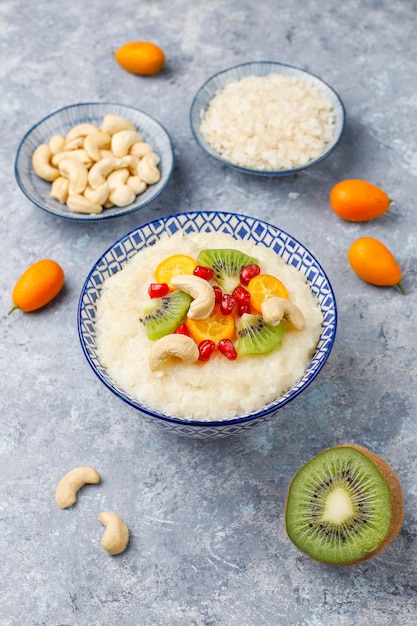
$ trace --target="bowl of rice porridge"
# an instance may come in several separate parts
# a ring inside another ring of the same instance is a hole
[[[343,103],[335,90],[318,77],[303,69],[280,63],[263,61],[246,63],[221,71],[210,78],[201,86],[193,100],[190,112],[191,129],[197,142],[208,154],[224,164],[246,173],[268,176],[281,176],[294,174],[321,162],[329,156],[339,144],[345,125],[345,111]]]
[[[269,420],[307,388],[322,370],[334,344],[337,322],[336,300],[330,283],[320,264],[300,242],[277,227],[252,217],[227,212],[201,211],[180,213],[154,220],[138,227],[115,242],[94,264],[82,287],[78,308],[78,332],[83,352],[89,364],[104,386],[147,420],[170,432],[196,438],[216,438],[244,432]]]

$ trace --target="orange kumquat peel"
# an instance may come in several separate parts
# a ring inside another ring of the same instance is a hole
[[[235,333],[235,323],[232,315],[224,315],[221,313],[219,305],[216,305],[213,314],[205,320],[196,320],[187,318],[186,322],[186,326],[190,335],[197,344],[208,339],[213,341],[216,343],[223,339],[228,339],[233,340]]]
[[[402,293],[405,294],[405,290],[401,284],[402,275],[402,271],[399,265],[389,249],[383,243],[376,239],[371,237],[361,237],[352,243],[348,251],[348,260],[354,272],[364,281],[377,286],[392,286],[397,285]]]
[[[338,182],[331,190],[329,199],[331,208],[341,218],[348,221],[358,222],[369,221],[383,214],[389,208],[391,201],[387,194],[380,188],[373,184],[363,180],[353,179],[349,179]]]
[[[19,278],[14,287],[12,294],[12,298],[14,305],[9,312],[9,314],[17,308],[25,312],[30,312],[39,309],[47,304],[58,295],[64,284],[64,273],[60,265],[53,260],[47,259],[42,259],[32,264]]]
[[[251,279],[247,285],[247,289],[251,297],[250,302],[252,307],[259,313],[261,313],[261,307],[263,302],[268,298],[275,297],[288,298],[287,290],[284,284],[276,277],[268,274],[261,273]]]
[[[172,277],[183,274],[192,274],[197,265],[197,261],[188,255],[178,254],[168,257],[159,263],[155,271],[155,278],[158,283],[167,283],[170,289],[175,289],[171,284]]]
[[[129,42],[120,47],[114,54],[116,60],[121,67],[127,71],[139,75],[153,75],[157,73],[163,68],[165,61],[165,55],[161,48],[154,43],[143,41],[137,41],[133,42]]]

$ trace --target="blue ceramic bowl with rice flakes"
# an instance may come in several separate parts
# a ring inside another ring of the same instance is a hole
[[[169,135],[160,123],[142,111],[123,104],[90,102],[70,105],[53,112],[34,125],[24,136],[18,148],[15,163],[15,174],[18,185],[27,198],[38,207],[53,215],[77,221],[98,221],[130,214],[146,206],[157,198],[167,185],[171,177],[174,164],[173,149]],[[107,208],[98,214],[71,213],[67,206],[50,196],[51,183],[38,177],[33,170],[32,155],[35,149],[42,143],[48,143],[52,136],[59,134],[65,136],[75,125],[89,123],[99,126],[107,113],[124,117],[133,123],[145,141],[150,144],[160,159],[159,168],[162,175],[158,183],[151,185],[128,206]]]
[[[190,124],[195,140],[206,153],[222,164],[233,168],[243,173],[275,177],[291,175],[295,174],[320,163],[331,155],[340,142],[345,126],[345,109],[342,101],[334,89],[320,78],[308,71],[300,68],[277,62],[261,61],[245,63],[226,69],[215,74],[200,87],[193,100],[190,112]],[[225,155],[214,149],[201,130],[201,121],[214,97],[230,84],[252,76],[257,77],[265,77],[272,74],[277,74],[284,77],[290,77],[315,88],[331,103],[334,116],[334,127],[332,137],[326,144],[323,150],[319,155],[305,163],[294,167],[285,167],[281,169],[259,169],[242,166],[231,161]]]
[[[83,352],[91,368],[104,386],[134,410],[147,421],[170,433],[196,438],[216,438],[239,434],[258,426],[276,416],[279,411],[292,401],[310,385],[321,371],[331,351],[335,338],[337,323],[337,313],[335,297],[330,283],[321,265],[304,246],[289,234],[272,225],[255,218],[236,214],[213,211],[181,213],[151,221],[130,232],[114,243],[96,262],[89,273],[81,290],[78,308],[78,332]],[[100,361],[97,349],[95,328],[97,303],[105,280],[122,269],[135,254],[158,241],[165,234],[172,235],[180,230],[186,233],[211,232],[224,232],[238,240],[247,240],[271,249],[287,263],[293,266],[302,273],[319,302],[323,318],[322,332],[314,354],[302,378],[289,390],[270,404],[255,412],[223,421],[202,421],[182,419],[153,410],[143,405],[132,397],[113,380]]]

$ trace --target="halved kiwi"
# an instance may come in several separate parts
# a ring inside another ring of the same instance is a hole
[[[262,316],[246,313],[241,316],[238,324],[236,349],[239,356],[247,355],[266,354],[278,347],[282,342],[287,324],[287,321],[281,321],[277,326],[273,326],[265,322]]]
[[[240,282],[240,271],[243,266],[251,264],[257,264],[258,260],[238,250],[232,249],[222,249],[205,249],[200,252],[197,259],[197,264],[212,268],[214,272],[214,278],[220,287],[227,293],[232,293],[235,288]]]
[[[324,451],[311,459],[295,475],[289,487],[285,511],[286,530],[291,541],[302,551],[317,561],[330,564],[347,565],[358,563],[374,556],[386,547],[399,533],[403,520],[403,498],[401,485],[395,472],[381,457],[359,445],[345,444]]]
[[[144,316],[139,320],[145,325],[147,335],[150,340],[156,340],[167,334],[174,332],[185,316],[189,308],[191,301],[191,296],[179,290],[176,290],[161,298],[151,299],[143,309]]]

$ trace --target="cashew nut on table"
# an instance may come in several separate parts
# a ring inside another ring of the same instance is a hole
[[[55,497],[59,508],[64,509],[73,505],[76,501],[78,491],[86,484],[96,484],[100,482],[100,475],[94,468],[87,466],[79,466],[70,471],[62,477],[56,488]]]
[[[75,126],[64,136],[58,134],[51,137],[48,143],[43,143],[36,148],[32,156],[32,166],[37,176],[51,183],[50,196],[68,207],[72,213],[97,214],[110,207],[123,207],[130,204],[151,185],[156,184],[161,179],[161,173],[159,168],[160,158],[143,138],[131,121],[115,114],[107,114],[103,119],[100,127],[87,123],[82,123]],[[124,170],[119,176],[118,170]]]
[[[114,556],[119,554],[125,550],[128,544],[129,538],[129,531],[127,525],[121,517],[114,513],[109,511],[101,512],[98,518],[101,523],[106,527],[106,529],[102,537],[101,544],[104,549],[110,554]]]

